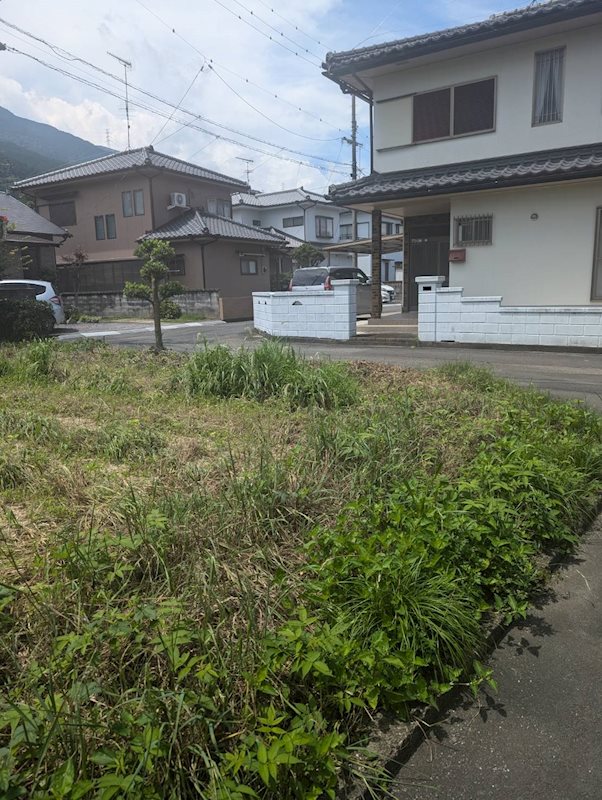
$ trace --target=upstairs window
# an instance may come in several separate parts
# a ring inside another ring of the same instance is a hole
[[[415,95],[413,99],[413,142],[420,142],[448,138],[474,133],[490,131],[494,129],[495,106],[495,93],[496,81],[494,77],[487,79]]]
[[[230,201],[222,198],[214,198],[208,200],[208,212],[227,218],[231,218],[232,214]]]
[[[284,218],[282,224],[284,228],[291,227],[298,227],[303,226],[304,220],[303,216],[296,216],[292,217],[288,217]]]
[[[458,247],[482,245],[492,245],[492,233],[493,215],[483,215],[481,216],[470,216],[456,217],[454,220],[454,246]]]
[[[122,208],[124,217],[143,216],[145,212],[144,205],[144,195],[143,190],[134,190],[130,191],[122,192]]]
[[[318,238],[333,238],[334,222],[334,218],[323,216],[315,216],[316,236]]]
[[[562,122],[562,115],[564,80],[564,47],[551,50],[543,51],[535,54],[535,64],[533,102],[533,113],[532,122],[533,126],[558,122]]]
[[[253,219],[252,221],[252,225],[256,227],[261,227],[261,220],[257,219]]]
[[[94,216],[95,228],[95,232],[96,240],[117,239],[115,214],[108,214],[106,215]]]
[[[75,201],[65,201],[67,202],[51,203],[49,207],[49,213],[50,221],[61,227],[69,226],[73,226],[77,224],[75,208]]]
[[[340,240],[352,240],[352,224],[341,224],[339,229],[340,231]]]

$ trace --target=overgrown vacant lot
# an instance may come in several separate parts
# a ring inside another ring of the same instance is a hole
[[[542,553],[570,548],[595,509],[602,479],[602,426],[595,414],[518,389],[466,366],[423,374],[368,364],[314,366],[274,344],[236,356],[219,347],[188,357],[113,350],[100,345],[35,344],[0,348],[0,798],[81,798],[334,798],[352,773],[374,781],[360,747],[375,709],[405,715],[462,682],[476,684],[489,674],[481,664],[485,624],[494,612],[511,619],[525,612],[528,595],[541,581]]]

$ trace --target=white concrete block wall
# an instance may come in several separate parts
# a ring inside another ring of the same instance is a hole
[[[463,297],[463,288],[442,288],[443,276],[425,276],[417,278],[419,303],[418,316],[418,335],[420,341],[582,347],[602,347],[602,306],[502,306],[502,297]]]
[[[357,310],[356,291],[357,281],[343,280],[334,280],[332,291],[312,288],[290,292],[253,292],[254,327],[276,337],[308,338],[348,340],[356,335]]]

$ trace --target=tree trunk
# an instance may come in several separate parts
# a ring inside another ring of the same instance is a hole
[[[371,255],[371,318],[381,318],[382,312],[381,277],[382,243],[382,213],[380,209],[373,209],[372,214],[372,232]]]
[[[155,339],[155,348],[158,350],[163,350],[164,346],[162,336],[161,321],[160,314],[161,310],[160,306],[159,283],[156,277],[152,275],[151,280],[152,303]]]

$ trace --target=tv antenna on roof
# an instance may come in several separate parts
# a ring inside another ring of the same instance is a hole
[[[130,133],[129,101],[128,82],[128,69],[132,69],[132,63],[108,51],[106,53],[115,59],[124,67],[125,87],[125,106],[127,129],[127,150],[131,150]]]
[[[242,161],[246,163],[246,168],[245,166],[246,174],[246,179],[247,185],[249,182],[249,178],[251,169],[249,165],[254,163],[254,159],[247,158],[241,157],[236,157],[237,159]]]

